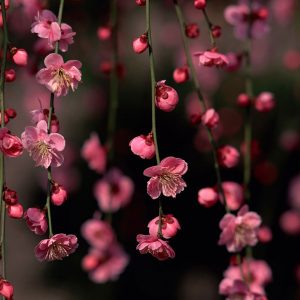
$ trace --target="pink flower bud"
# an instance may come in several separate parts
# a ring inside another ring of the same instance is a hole
[[[194,7],[198,9],[204,9],[206,6],[206,0],[194,0]]]
[[[176,83],[182,83],[186,82],[189,78],[189,74],[188,69],[187,67],[179,67],[181,68],[176,68],[173,73],[173,78]]]
[[[258,230],[257,234],[258,238],[259,241],[263,243],[267,243],[271,241],[272,239],[272,233],[271,229],[267,226],[261,226]]]
[[[97,31],[97,35],[100,40],[106,40],[110,39],[112,34],[112,30],[110,26],[101,26],[103,27],[99,27]]]
[[[267,112],[273,109],[275,105],[274,95],[272,93],[268,92],[261,92],[257,97],[255,101],[255,108],[260,112]]]
[[[219,198],[217,192],[212,188],[207,187],[209,188],[204,188],[199,190],[198,195],[198,200],[199,204],[204,206],[206,207],[210,207],[214,205],[215,205]]]
[[[177,219],[170,214],[162,216],[162,217],[161,223],[162,221],[161,228],[162,234],[164,238],[168,239],[176,235],[178,230],[181,229],[180,225]],[[149,222],[148,226],[150,235],[156,237],[158,236],[159,222],[159,217],[155,218]]]
[[[147,49],[149,45],[148,44],[148,39],[146,34],[144,34],[137,38],[133,41],[133,49],[135,53],[139,54],[143,52]]]
[[[201,119],[203,124],[209,128],[213,128],[217,126],[219,123],[220,118],[218,113],[213,109],[211,109],[213,108],[209,109],[202,115],[202,119]]]
[[[4,112],[4,121],[5,125],[9,122],[9,118],[6,112]],[[2,115],[0,111],[0,124],[2,121]]]
[[[292,210],[284,212],[280,218],[280,222],[279,222],[282,229],[284,231],[288,234],[297,235],[295,234],[300,234],[300,214],[298,211],[294,210]]]
[[[9,108],[5,110],[5,112],[8,116],[8,117],[13,119],[13,117],[14,119],[17,115],[16,111],[12,108]]]
[[[92,253],[88,253],[88,254],[84,256],[82,260],[81,265],[84,271],[90,271],[96,268],[99,264],[99,258]]]
[[[200,32],[198,25],[195,23],[190,23],[192,24],[187,24],[185,27],[185,33],[188,38],[197,38],[199,36]]]
[[[225,197],[227,206],[230,210],[238,210],[241,206],[244,200],[244,192],[242,186],[235,182],[227,181],[222,183],[222,187],[224,192]],[[222,196],[223,195],[220,195],[220,199],[223,204],[224,202]]]
[[[222,32],[221,31],[221,27],[218,25],[213,25],[211,29],[212,35],[214,38],[218,38],[220,37]]]
[[[145,6],[146,2],[146,0],[137,0],[135,1],[138,6]]]
[[[226,146],[220,147],[217,151],[218,161],[221,166],[229,168],[235,167],[238,164],[240,155],[237,149],[229,145],[224,145]]]
[[[4,187],[3,195],[3,199],[7,205],[14,205],[18,203],[18,196],[16,192],[16,191],[10,189],[6,187]]]
[[[8,82],[13,82],[16,78],[16,74],[14,69],[9,69],[5,71],[5,81]]]
[[[156,94],[155,103],[158,108],[166,112],[170,112],[170,111],[174,110],[178,102],[178,95],[175,89],[167,85],[165,85],[165,80],[161,81],[159,81],[156,85]]]
[[[242,93],[238,95],[237,100],[237,104],[241,107],[247,107],[251,105],[251,99],[247,94],[243,93]]]
[[[48,225],[45,213],[44,211],[37,208],[28,208],[24,215],[24,219],[25,219],[28,226],[31,231],[38,235],[42,235],[47,231],[48,227]]]
[[[16,64],[20,66],[26,66],[27,64],[28,59],[28,55],[26,51],[23,49],[12,48],[11,52],[12,54],[12,58],[15,64]]]
[[[0,149],[6,156],[11,157],[16,157],[21,155],[23,151],[23,146],[21,140],[16,136],[10,134],[7,128],[1,128],[0,131]]]
[[[59,206],[63,204],[66,201],[67,197],[67,193],[63,186],[56,183],[52,185],[52,187],[51,200],[53,204]]]
[[[135,154],[139,156],[144,159],[151,159],[155,154],[155,147],[152,133],[149,133],[147,136],[143,135],[138,136],[134,138],[130,141],[129,146],[131,147],[131,151]]]
[[[0,295],[4,296],[6,300],[12,300],[13,298],[14,289],[12,284],[8,281],[2,278],[0,280]]]
[[[18,203],[14,205],[8,205],[7,208],[7,212],[9,217],[13,218],[18,219],[22,218],[23,214],[23,206],[19,203]]]

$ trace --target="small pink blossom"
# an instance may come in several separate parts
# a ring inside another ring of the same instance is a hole
[[[68,235],[62,233],[58,234],[54,234],[51,238],[42,240],[35,248],[35,254],[36,258],[40,261],[48,261],[61,260],[66,257],[75,252],[78,246],[77,236],[73,235]]]
[[[144,34],[134,40],[133,43],[133,48],[134,52],[138,54],[142,53],[149,47],[148,43],[148,39],[146,34]]]
[[[206,0],[194,0],[194,7],[197,9],[204,9],[206,6]]]
[[[38,122],[37,127],[27,126],[21,136],[21,137],[24,148],[28,151],[30,155],[36,163],[36,166],[42,166],[48,168],[50,165],[56,167],[60,166],[63,162],[63,156],[61,153],[65,147],[65,140],[63,136],[57,133],[47,133],[47,125],[46,121],[42,120]]]
[[[8,216],[15,219],[19,219],[22,218],[23,214],[23,206],[19,203],[17,203],[13,205],[7,205],[7,212]]]
[[[273,93],[267,92],[262,92],[257,96],[255,100],[255,104],[254,104],[257,111],[262,112],[267,112],[272,110],[275,106],[275,101]]]
[[[13,135],[12,136],[7,128],[1,128],[0,131],[0,149],[6,156],[11,157],[16,157],[20,156],[23,152],[23,146],[21,140],[17,136]]]
[[[27,50],[22,49],[12,48],[10,52],[11,52],[13,62],[17,65],[20,66],[26,66],[28,61],[28,55],[26,51]]]
[[[24,215],[24,219],[25,219],[28,226],[31,231],[38,235],[42,235],[47,232],[48,226],[47,219],[44,211],[37,208],[28,208]]]
[[[224,145],[226,146],[220,147],[217,151],[218,161],[220,165],[224,167],[231,168],[235,167],[238,163],[239,161],[240,155],[237,149],[229,145]]]
[[[170,111],[174,110],[179,100],[176,90],[169,86],[165,84],[166,80],[163,80],[156,83],[156,90],[155,103],[158,108],[166,112],[170,112]]]
[[[229,209],[232,210],[236,210],[240,208],[244,200],[244,193],[243,189],[241,185],[237,183],[229,181],[227,181],[222,183],[222,187],[225,195],[226,203]],[[220,199],[223,204],[224,202],[221,196]]]
[[[167,197],[171,197],[175,198],[177,194],[183,191],[186,186],[185,181],[180,177],[187,172],[188,167],[187,163],[183,160],[179,158],[171,157],[167,157],[161,161],[159,165],[150,167],[144,170],[144,175],[151,178],[147,183],[147,192],[152,199],[156,199],[162,194]]]
[[[58,97],[62,96],[66,96],[70,87],[74,91],[78,86],[78,84],[81,80],[81,74],[80,69],[82,65],[80,61],[76,60],[70,60],[65,63],[61,55],[52,53],[45,57],[44,63],[46,67],[40,70],[36,75],[37,80],[40,84],[44,85],[53,93]]]
[[[261,226],[258,230],[257,234],[258,238],[258,240],[262,243],[267,243],[271,241],[273,237],[272,235],[272,231],[271,231],[270,227],[266,226]]]
[[[102,26],[98,28],[97,33],[98,38],[103,41],[106,40],[110,39],[112,34],[112,30],[111,26],[107,25],[109,26]]]
[[[150,159],[154,157],[155,153],[155,146],[152,133],[149,133],[147,136],[143,135],[138,136],[132,139],[129,144],[131,150],[134,154],[139,156],[144,159]]]
[[[296,210],[291,210],[284,212],[281,216],[279,222],[281,229],[288,234],[295,235],[300,234],[300,212]]]
[[[209,67],[215,66],[219,67],[223,67],[227,65],[228,65],[229,62],[227,57],[223,54],[219,53],[214,49],[206,51],[195,53],[194,55],[199,57],[199,65],[201,65]]]
[[[185,65],[184,67],[180,67],[175,69],[173,73],[173,78],[176,83],[182,83],[186,82],[189,78],[189,72],[187,67]]]
[[[124,270],[128,264],[129,258],[120,245],[115,242],[111,245],[109,247],[105,252],[95,248],[92,248],[87,255],[83,258],[82,263],[82,267],[85,271],[89,272],[89,276],[92,281],[96,283],[104,283],[113,280],[117,280],[119,276]]]
[[[55,205],[59,206],[63,204],[67,199],[67,192],[65,188],[62,185],[55,183],[52,185],[51,196],[51,202]]]
[[[95,219],[91,219],[84,222],[81,227],[81,232],[83,237],[91,244],[93,248],[97,248],[99,250],[104,250],[110,247],[113,242],[115,242],[115,235],[113,230],[109,223],[106,222],[101,220]]]
[[[61,30],[61,37],[59,41],[59,48],[62,52],[66,52],[68,49],[69,45],[74,43],[73,37],[77,34],[74,31],[73,33],[72,27],[65,23],[62,23],[60,28]],[[54,42],[52,46],[53,48],[55,47],[55,43]]]
[[[240,54],[232,52],[228,52],[230,53],[226,53],[226,56],[228,60],[228,65],[225,66],[224,69],[229,72],[234,72],[240,69],[242,61],[243,56]]]
[[[219,225],[222,231],[219,241],[219,245],[226,245],[228,252],[238,252],[246,246],[255,246],[258,240],[257,237],[257,232],[259,227],[261,223],[261,218],[258,214],[254,212],[248,211],[248,206],[244,205],[238,212],[237,216],[230,213],[227,213],[221,220]]]
[[[48,123],[49,109],[44,109],[40,108],[40,109],[33,110],[30,112],[32,117],[32,119],[31,119],[33,124],[36,125],[39,121],[44,120]],[[55,133],[59,132],[59,121],[56,116],[55,113],[52,113],[51,117],[50,128],[51,133]]]
[[[107,174],[100,180],[96,184],[94,188],[94,194],[100,208],[104,212],[114,212],[127,205],[130,201],[133,194],[134,189],[134,185],[132,180],[128,177],[124,175],[119,169],[114,168],[109,170]]]
[[[5,81],[8,82],[13,82],[16,78],[16,73],[14,69],[7,69],[9,70],[5,70]]]
[[[12,284],[8,281],[3,278],[0,278],[0,295],[1,295],[7,300],[13,300],[14,289]]]
[[[202,115],[201,120],[203,124],[209,128],[214,128],[219,124],[220,118],[219,114],[212,108],[207,110],[206,110],[204,114]]]
[[[97,134],[93,132],[88,140],[86,140],[82,148],[81,153],[82,157],[88,162],[89,168],[101,174],[105,171],[106,167],[107,157],[107,153],[106,149],[102,146],[99,138]]]
[[[206,207],[210,207],[214,205],[218,200],[219,199],[218,194],[213,188],[207,187],[208,188],[203,188],[198,191],[198,200],[199,204],[204,206]]]
[[[48,40],[49,45],[51,45],[55,42],[61,39],[61,30],[56,17],[50,10],[43,10],[40,12],[37,13],[39,14],[35,17],[35,21],[31,26],[31,31],[32,33],[36,33],[40,38],[48,39]]]
[[[139,244],[137,245],[136,249],[140,251],[141,254],[144,254],[149,253],[158,259],[162,261],[170,258],[174,258],[175,257],[175,253],[173,249],[169,246],[168,242],[162,240],[154,236],[150,235],[146,235],[138,234],[136,238]]]
[[[161,229],[163,237],[163,238],[168,239],[176,235],[178,230],[181,229],[180,225],[177,219],[170,214],[162,216],[161,221]],[[159,217],[156,217],[148,223],[149,233],[152,236],[156,237],[158,236],[159,222]]]
[[[189,23],[191,24],[186,24],[185,27],[185,33],[188,38],[197,38],[199,36],[200,32],[198,24],[194,23]]]

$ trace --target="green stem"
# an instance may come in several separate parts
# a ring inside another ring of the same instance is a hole
[[[204,100],[203,94],[202,94],[193,62],[191,54],[189,48],[188,44],[188,40],[185,34],[185,24],[183,14],[181,8],[178,3],[178,0],[173,0],[175,8],[178,21],[180,25],[181,35],[187,63],[190,71],[192,82],[193,88],[197,94],[198,99],[200,102],[202,112],[205,112],[207,110],[207,106]],[[214,164],[217,180],[217,185],[219,193],[224,200],[224,205],[227,213],[230,209],[228,208],[224,191],[222,187],[222,182],[220,168],[217,157],[217,145],[212,133],[211,129],[205,126],[210,144],[211,144],[213,156]]]
[[[7,57],[8,41],[8,33],[6,16],[5,1],[1,0],[1,8],[3,24],[3,36],[2,59],[1,65],[0,84],[0,96],[1,118],[1,128],[5,127],[4,117],[5,105],[4,95],[5,87],[5,73]],[[0,193],[1,197],[0,204],[1,217],[0,248],[0,252],[1,250],[0,256],[2,260],[2,275],[5,279],[6,273],[6,268],[5,264],[6,260],[5,253],[5,220],[6,216],[5,211],[6,211],[5,204],[3,200],[4,177],[5,172],[4,171],[5,166],[4,163],[4,155],[1,151],[0,156]]]
[[[206,23],[208,28],[211,42],[213,48],[217,47],[216,46],[216,41],[213,35],[212,30],[213,24],[210,20],[206,11],[206,9],[202,9],[202,10],[205,20]]]
[[[51,201],[52,179],[51,167],[48,167],[47,172],[47,181],[48,179],[47,187],[47,191],[46,206],[48,218],[49,236],[49,238],[53,236],[53,231],[51,213]],[[51,132],[51,120],[53,115],[55,111],[54,100],[54,93],[50,94],[49,112],[47,125],[48,133],[49,135]],[[58,24],[61,25],[64,4],[64,0],[60,0],[59,10],[58,15]],[[54,53],[58,55],[59,49],[59,42],[57,41],[55,45],[55,49]]]

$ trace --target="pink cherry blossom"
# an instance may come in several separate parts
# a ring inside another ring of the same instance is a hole
[[[147,136],[143,135],[138,136],[132,139],[129,144],[130,147],[132,152],[137,155],[144,159],[152,159],[155,154],[155,146],[152,133],[149,133]]]
[[[258,238],[258,240],[262,243],[267,243],[271,241],[273,236],[272,237],[272,232],[270,228],[271,227],[265,226],[261,226],[258,230],[257,234]]]
[[[128,177],[124,175],[119,169],[115,168],[109,170],[107,174],[100,180],[96,184],[94,188],[94,194],[100,208],[104,212],[114,212],[127,205],[130,201],[133,194],[134,189],[134,185],[132,180]]]
[[[17,136],[13,135],[12,136],[7,128],[1,128],[0,131],[0,149],[6,156],[11,157],[16,157],[20,156],[23,152],[23,146],[21,140]]]
[[[13,205],[8,205],[7,208],[7,212],[8,216],[15,219],[19,219],[22,218],[24,209],[23,210],[23,206],[19,203],[17,203]]]
[[[2,295],[7,300],[13,300],[14,288],[12,284],[8,281],[2,278],[0,280],[0,295]]]
[[[89,272],[89,276],[92,281],[96,283],[104,283],[108,281],[112,281],[117,280],[119,276],[124,270],[128,264],[129,258],[122,248],[117,242],[112,244],[104,251],[94,248],[91,249],[87,255],[83,258],[82,262],[82,266],[85,271]]]
[[[240,155],[237,149],[232,146],[228,145],[227,145],[220,147],[217,151],[218,161],[221,166],[229,168],[235,167],[238,163],[239,161]]]
[[[210,207],[212,206],[218,201],[219,197],[217,192],[213,188],[207,187],[208,188],[203,188],[198,191],[198,200],[199,204],[204,206],[206,207]]]
[[[60,234],[56,234],[51,237],[47,239],[42,240],[35,248],[35,254],[36,258],[40,261],[48,261],[61,260],[66,257],[75,252],[78,246],[77,237],[74,235],[68,235],[61,233]]]
[[[264,295],[265,293],[264,286],[271,282],[272,278],[272,273],[271,269],[267,263],[262,260],[246,259],[242,262],[241,266],[237,265],[231,266],[224,272],[224,277],[234,280],[243,280],[241,273],[242,268],[243,276],[247,278],[247,282],[250,290],[253,293]]]
[[[237,183],[229,181],[227,181],[222,183],[222,187],[225,195],[226,203],[229,209],[232,210],[236,210],[240,208],[244,200],[244,198],[243,189],[241,185]],[[221,196],[220,199],[223,204],[224,202]]]
[[[61,30],[56,17],[50,10],[43,10],[40,12],[37,13],[39,14],[35,17],[35,21],[31,26],[31,31],[32,33],[36,33],[40,38],[48,39],[48,40],[49,45],[51,45],[55,42],[61,39]]]
[[[254,212],[248,211],[248,206],[244,205],[239,211],[236,216],[228,212],[221,220],[219,225],[222,231],[219,241],[219,245],[226,245],[228,252],[238,252],[246,246],[254,246],[258,242],[257,235],[257,231],[261,223],[261,218],[258,214]]]
[[[174,251],[168,243],[168,242],[162,240],[157,237],[150,235],[146,235],[138,234],[136,238],[139,244],[137,245],[136,249],[139,250],[141,254],[144,254],[149,253],[158,259],[162,261],[170,258],[174,258],[175,257],[175,253]]]
[[[156,90],[155,103],[158,108],[166,112],[170,112],[170,111],[174,110],[179,100],[178,94],[177,94],[176,90],[169,86],[165,84],[166,80],[163,80],[156,83]]]
[[[267,112],[272,110],[275,106],[275,102],[273,93],[267,92],[262,92],[257,96],[255,100],[255,104],[254,104],[257,111],[262,112]]]
[[[24,219],[25,219],[28,226],[31,231],[38,235],[42,235],[47,231],[48,227],[47,219],[44,211],[37,208],[28,208],[24,215]]]
[[[227,57],[223,54],[217,52],[217,51],[213,49],[207,51],[195,53],[194,55],[199,57],[199,64],[205,66],[210,67],[214,66],[219,67],[223,67],[227,65],[228,65],[229,62]]]
[[[14,48],[11,51],[12,55],[12,59],[16,65],[21,66],[26,66],[28,61],[28,55],[26,51],[27,50],[22,49],[18,49]]]
[[[106,156],[107,152],[106,149],[102,146],[99,138],[97,134],[93,132],[88,140],[86,140],[82,148],[81,153],[82,157],[88,162],[89,168],[101,174],[105,171],[106,167],[107,155]]]
[[[78,60],[70,60],[65,63],[61,55],[52,53],[45,57],[44,61],[46,68],[41,69],[36,75],[37,80],[40,84],[44,85],[53,93],[58,97],[61,96],[66,96],[70,87],[74,91],[78,86],[78,84],[81,80],[81,74],[80,69],[82,65]]]
[[[288,234],[295,235],[300,234],[300,212],[296,210],[291,210],[284,212],[281,216],[279,222],[281,229]]]
[[[72,27],[65,23],[62,23],[60,28],[61,30],[61,37],[59,41],[59,48],[62,52],[66,52],[68,49],[69,45],[74,43],[73,37],[77,34],[74,31],[73,33]],[[52,46],[53,48],[55,47],[55,43],[54,42]]]
[[[111,245],[115,240],[115,235],[113,230],[109,223],[106,222],[101,220],[95,219],[91,219],[84,222],[81,227],[81,232],[83,237],[91,244],[93,248],[97,248],[99,250],[104,250],[111,246]]]
[[[167,197],[171,197],[175,198],[177,194],[183,191],[186,186],[185,182],[181,176],[185,174],[188,170],[188,166],[186,162],[180,158],[172,157],[167,157],[160,162],[159,165],[151,167],[145,169],[143,174],[148,177],[151,177],[147,184],[147,192],[152,199],[156,199],[162,194]]]
[[[178,230],[181,229],[180,225],[178,221],[172,214],[170,214],[162,216],[161,221],[161,229],[163,237],[163,238],[168,239],[176,235]],[[156,237],[158,236],[159,222],[159,217],[156,217],[148,223],[149,233],[152,236]]]
[[[48,168],[50,165],[56,167],[60,166],[63,162],[64,159],[61,153],[65,147],[65,140],[63,136],[57,133],[47,133],[47,125],[46,121],[42,120],[38,122],[37,127],[27,126],[21,136],[21,137],[24,148],[28,151],[30,155],[36,163],[36,166],[42,166]]]
[[[204,114],[202,115],[201,120],[203,124],[209,128],[214,128],[219,124],[220,118],[219,114],[212,108],[206,110]]]

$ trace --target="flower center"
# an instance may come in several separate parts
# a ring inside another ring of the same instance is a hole
[[[36,151],[40,156],[44,157],[48,156],[49,152],[50,154],[51,147],[43,141],[38,141],[35,146]]]
[[[67,88],[72,87],[71,84],[71,77],[67,74],[63,68],[59,68],[59,69],[54,71],[54,80],[59,88],[60,87],[65,87]]]

